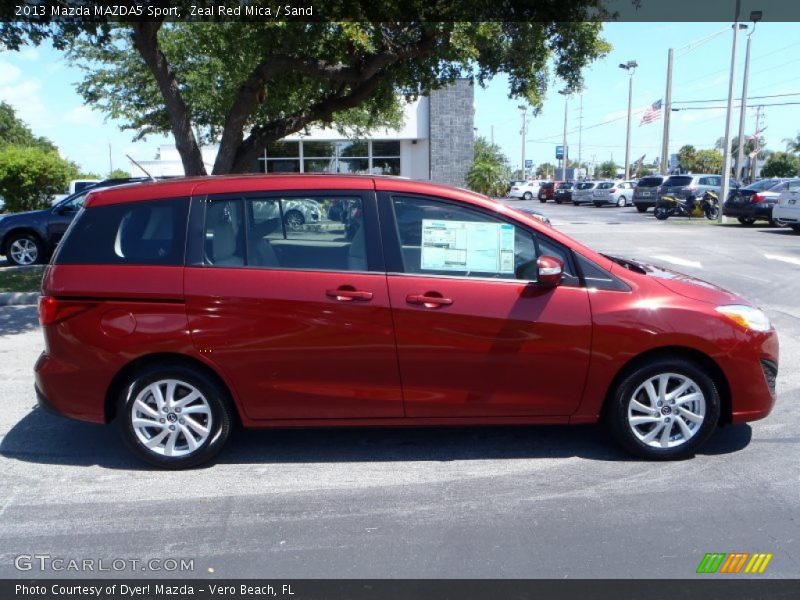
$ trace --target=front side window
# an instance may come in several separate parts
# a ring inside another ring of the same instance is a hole
[[[525,280],[535,282],[537,274],[536,258],[543,254],[555,255],[569,265],[569,251],[552,241],[547,247],[545,238],[536,239],[531,231],[481,211],[438,200],[414,197],[394,196],[393,205],[401,251],[403,272],[415,274]],[[537,241],[540,246],[537,253]]]
[[[188,207],[188,199],[145,201],[94,207],[85,210],[78,216],[62,242],[54,260],[56,264],[123,264],[176,265],[183,264]]]
[[[243,198],[211,200],[206,208],[205,239],[205,264],[217,266],[240,266],[258,268],[298,269],[309,270],[368,271],[362,200],[357,196],[310,196],[306,197],[284,197]]]

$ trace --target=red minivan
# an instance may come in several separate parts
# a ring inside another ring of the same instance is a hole
[[[765,314],[739,297],[705,282],[636,262],[597,253],[526,214],[464,190],[401,179],[364,176],[296,175],[189,178],[92,191],[45,271],[39,316],[47,343],[36,365],[36,391],[41,406],[70,417],[98,423],[116,422],[126,445],[143,460],[165,468],[189,467],[207,461],[221,449],[235,423],[248,427],[549,424],[588,424],[603,419],[623,448],[648,460],[690,457],[721,423],[739,423],[767,417],[774,405],[779,341]],[[290,228],[283,217],[288,207],[313,206],[323,218]],[[326,219],[332,206],[348,206],[348,219]]]

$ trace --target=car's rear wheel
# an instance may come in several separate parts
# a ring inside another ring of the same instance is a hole
[[[637,368],[626,376],[612,393],[604,415],[611,433],[624,449],[637,456],[652,460],[667,460],[680,459],[692,456],[714,431],[720,417],[720,397],[714,380],[701,366],[692,361],[677,357],[663,358]]]
[[[637,205],[636,208],[639,213],[644,213],[647,211],[647,207],[645,206],[643,206]]]
[[[540,202],[542,203],[546,203],[546,198],[539,198]]]
[[[523,195],[523,199],[527,201],[531,200],[532,198],[532,193],[530,192],[525,192]]]
[[[12,236],[7,245],[6,257],[9,263],[18,266],[27,266],[43,262],[45,251],[44,246],[36,235],[29,233],[20,233]]]
[[[192,467],[208,461],[218,453],[229,436],[233,416],[228,393],[221,385],[198,369],[181,365],[151,367],[135,375],[120,395],[117,414],[118,425],[124,442],[142,460],[162,468],[177,469]]]
[[[297,210],[290,210],[285,214],[284,219],[285,225],[290,229],[295,231],[301,229],[305,222],[305,218],[301,212]]]
[[[619,207],[623,207],[627,206],[627,201],[625,196],[621,196],[618,200],[617,202],[617,206]]]
[[[751,226],[755,223],[755,219],[751,217],[738,217],[738,222],[744,226]]]

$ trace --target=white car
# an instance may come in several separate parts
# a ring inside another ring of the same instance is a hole
[[[780,194],[777,204],[773,208],[772,216],[774,221],[779,224],[784,224],[789,226],[796,232],[800,233],[800,189],[796,188],[794,189],[788,189]]]
[[[510,198],[521,198],[525,200],[530,200],[537,197],[542,181],[535,180],[529,181],[523,184],[517,183],[511,187],[508,196]]]
[[[593,191],[592,198],[595,206],[612,205],[620,207],[624,207],[632,204],[633,198],[633,194],[636,183],[635,181],[614,181],[612,182],[601,182]]]

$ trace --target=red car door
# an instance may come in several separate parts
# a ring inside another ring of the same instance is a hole
[[[200,264],[186,266],[185,292],[193,343],[228,377],[251,419],[293,419],[395,417],[404,415],[386,277],[379,253],[374,251],[378,231],[366,231],[376,223],[373,194],[327,194],[316,192],[310,195],[221,198],[198,203],[205,214],[202,225],[203,239],[193,252],[201,255]],[[327,206],[335,198],[365,208],[346,223],[326,220]],[[297,217],[284,218],[290,210],[304,214],[305,224],[298,225]]]
[[[484,211],[430,198],[386,195],[385,202],[391,202],[397,228],[385,228],[385,242],[395,232],[396,253],[387,252],[389,293],[393,309],[406,413],[410,417],[481,417],[551,415],[569,415],[579,406],[588,369],[591,339],[591,316],[587,290],[579,284],[567,249]],[[527,279],[536,275],[524,266],[535,260],[537,253],[562,257],[567,267],[564,284],[555,288],[541,288]],[[494,235],[505,232],[506,240],[493,249]],[[513,269],[506,255],[510,250],[513,254]],[[496,259],[497,267],[493,273],[490,262]]]

